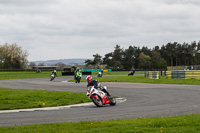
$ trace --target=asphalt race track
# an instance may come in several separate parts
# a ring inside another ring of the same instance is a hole
[[[123,119],[131,119],[141,117],[152,117],[171,116],[187,114],[193,114],[200,113],[200,85],[175,85],[153,84],[131,83],[100,83],[107,86],[112,95],[120,97],[126,100],[126,101],[118,103],[114,106],[107,105],[103,107],[99,108],[92,104],[73,106],[69,108],[64,108],[52,110],[23,111],[15,112],[7,113],[9,112],[0,112],[0,126],[15,126],[46,123],[70,122],[91,121]],[[75,92],[86,92],[86,83],[74,84],[76,83],[66,82],[66,81],[74,77],[56,77],[54,81],[49,81],[49,78],[27,79],[0,80],[0,88],[24,89],[39,90],[64,91]]]

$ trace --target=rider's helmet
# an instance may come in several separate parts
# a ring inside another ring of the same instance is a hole
[[[87,76],[86,78],[86,82],[90,83],[92,81],[92,77],[91,76]]]
[[[53,71],[56,72],[56,70]]]

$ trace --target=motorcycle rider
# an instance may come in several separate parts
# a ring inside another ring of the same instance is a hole
[[[78,66],[74,73],[74,79],[75,81],[77,77],[76,76],[79,71],[81,74],[81,71]]]
[[[75,69],[75,74],[78,74],[76,73],[81,72],[81,71],[78,66],[76,70]]]
[[[57,77],[58,77],[55,69],[51,74],[53,74]]]
[[[78,66],[77,68],[74,72],[74,78],[75,82],[77,79],[76,75],[77,77],[77,73],[81,73],[81,71]]]
[[[103,68],[100,72],[99,70],[98,77],[102,77],[103,75]]]
[[[91,76],[87,76],[86,79],[87,84],[88,82],[87,87],[92,86],[94,86],[94,88],[98,89],[106,93],[108,97],[108,98],[112,98],[111,94],[103,87],[101,87],[99,82],[96,80],[92,80],[92,77]]]

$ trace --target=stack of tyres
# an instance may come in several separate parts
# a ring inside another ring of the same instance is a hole
[[[185,79],[185,71],[178,70],[176,71],[172,71],[171,76],[172,74],[172,79]]]
[[[160,79],[160,72],[158,71],[149,71],[147,72],[146,73],[146,78],[153,79]]]

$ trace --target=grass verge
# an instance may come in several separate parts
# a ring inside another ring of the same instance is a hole
[[[43,73],[43,71],[40,73],[32,72],[28,72],[24,71],[26,72],[0,72],[0,80],[13,79],[18,79],[33,78],[39,78],[50,77],[50,75],[52,71],[44,71]],[[119,75],[128,74],[128,71],[115,71],[111,72],[104,72],[104,75]],[[62,76],[62,71],[57,71],[57,74],[59,77]],[[144,74],[144,71],[136,71],[136,74]],[[98,72],[93,72],[92,75],[98,75]]]
[[[198,79],[167,79],[165,78],[167,77],[163,76],[159,79],[147,79],[143,76],[119,76],[117,77],[108,77],[98,78],[96,79],[100,82],[124,82],[139,83],[147,83],[162,84],[187,84],[196,85],[200,85],[200,80]]]
[[[10,89],[6,89],[0,88],[0,110],[22,109],[33,108],[46,107],[59,106],[76,104],[81,103],[89,102],[91,101],[88,97],[87,98],[85,93],[81,93],[63,92],[50,91],[36,90],[26,90]]]
[[[136,133],[176,133],[176,132],[181,133],[195,133],[200,132],[200,117],[199,113],[194,115],[187,115],[170,117],[150,118],[138,118],[130,120],[112,120],[108,121],[82,122],[74,123],[70,122],[66,123],[44,124],[31,125],[25,126],[4,127],[0,127],[0,132],[7,133],[27,133],[25,132],[32,133],[76,133],[83,132],[92,133],[96,132],[111,133],[127,133],[131,132]]]
[[[115,76],[111,77],[96,77],[92,78],[95,79],[99,81],[100,82],[122,82],[139,83],[144,83],[161,84],[181,84],[196,85],[200,85],[200,80],[198,79],[166,79],[166,77],[164,76],[161,77],[161,79],[147,79],[143,76]],[[86,82],[86,80],[85,79],[81,79],[81,82]],[[69,80],[69,82],[74,82],[74,80]]]
[[[18,79],[33,78],[39,78],[50,77],[51,71],[47,72],[49,71],[45,72],[47,71],[39,73],[33,72],[0,72],[0,80],[13,79]],[[58,70],[57,75],[60,76],[61,76],[61,71],[59,72]]]
[[[112,71],[110,72],[103,72],[103,75],[128,75],[129,71]],[[135,74],[145,74],[145,71],[135,71]],[[98,75],[98,72],[92,72],[92,75]]]

